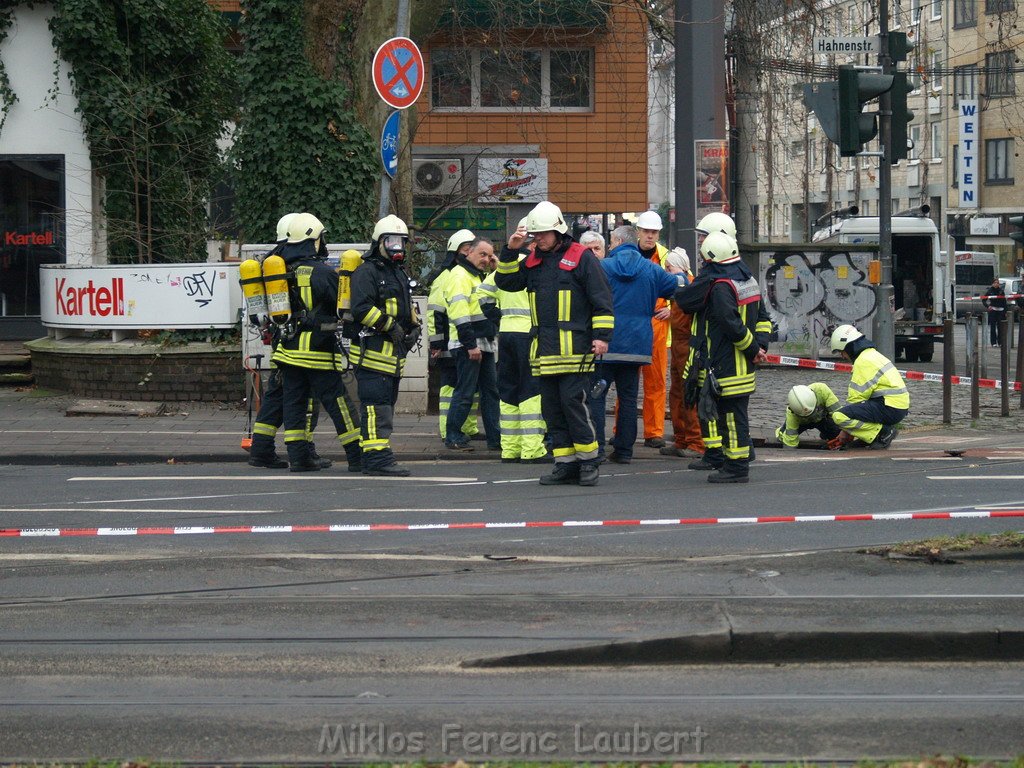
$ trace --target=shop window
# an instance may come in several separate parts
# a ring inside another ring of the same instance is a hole
[[[6,156],[0,156],[0,274],[0,314],[7,316],[35,316],[40,315],[39,267],[44,264],[64,263],[65,259],[64,209],[64,156]]]

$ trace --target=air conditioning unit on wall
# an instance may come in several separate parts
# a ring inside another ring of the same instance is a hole
[[[462,159],[437,159],[413,159],[413,194],[417,196],[444,196],[458,191],[461,185],[462,173]]]

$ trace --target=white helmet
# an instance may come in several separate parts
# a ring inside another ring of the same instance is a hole
[[[720,232],[711,232],[700,246],[700,253],[705,260],[723,264],[738,262],[740,258],[736,241],[727,234]]]
[[[392,214],[384,217],[377,222],[374,228],[371,239],[375,242],[379,240],[382,236],[390,234],[405,237],[409,236],[408,228],[404,221],[397,216]]]
[[[294,212],[283,215],[278,221],[276,229],[276,242],[280,243],[288,240],[288,227],[291,222],[300,213]]]
[[[287,227],[287,242],[293,244],[305,242],[309,240],[317,240],[325,232],[325,228],[318,218],[311,214],[306,212],[295,214],[290,220]]]
[[[698,233],[709,234],[713,232],[721,232],[726,234],[735,239],[736,237],[736,228],[735,223],[731,217],[724,213],[720,212],[713,212],[704,216],[696,226],[695,228]]]
[[[553,231],[565,234],[569,231],[560,208],[549,201],[542,201],[535,206],[526,217],[527,229],[530,234]]]
[[[853,326],[848,324],[844,324],[836,328],[831,335],[831,348],[833,352],[839,352],[844,351],[849,342],[863,337],[864,335]]]
[[[467,229],[460,229],[451,236],[447,243],[447,252],[455,252],[464,244],[472,242],[475,238],[474,233]]]
[[[805,417],[811,414],[817,406],[817,398],[814,392],[809,386],[803,385],[796,385],[790,389],[787,400],[789,409],[798,416]]]
[[[656,230],[660,230],[664,227],[660,216],[656,211],[649,210],[640,214],[635,221],[635,227],[641,229]]]

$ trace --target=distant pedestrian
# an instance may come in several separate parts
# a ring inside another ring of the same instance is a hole
[[[991,346],[997,347],[1002,345],[1002,322],[1006,317],[1007,303],[1001,281],[997,276],[990,287],[982,298],[983,303],[987,310]]]
[[[597,258],[604,259],[606,255],[606,251],[604,238],[598,233],[593,231],[588,230],[581,235],[579,241],[580,245],[591,250]]]

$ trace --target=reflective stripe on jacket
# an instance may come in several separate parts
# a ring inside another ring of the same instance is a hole
[[[500,317],[499,333],[530,333],[532,329],[531,315],[529,298],[526,290],[516,291],[506,291],[498,288],[495,279],[495,273],[490,273],[476,289],[480,294],[480,303],[484,313],[488,314],[488,305],[493,303]]]
[[[274,363],[309,369],[328,370],[342,370],[345,366],[345,360],[338,347],[334,330],[325,330],[323,325],[330,325],[336,318],[338,282],[337,273],[327,265],[313,258],[306,258],[298,261],[293,268],[295,285],[305,313],[297,334],[292,339],[282,339],[273,352],[272,359]]]
[[[893,408],[909,410],[910,398],[904,379],[891,361],[871,346],[858,353],[854,363],[846,401],[851,404],[866,401],[873,398],[883,398],[885,405]]]
[[[408,350],[396,346],[386,334],[397,324],[407,331],[414,325],[411,292],[408,277],[400,266],[381,258],[368,255],[352,275],[352,316],[362,329],[350,348],[350,356],[354,366],[393,376],[401,376]]]
[[[785,446],[794,447],[799,446],[799,438],[802,428],[820,422],[823,418],[839,409],[841,405],[840,401],[827,384],[820,382],[815,382],[808,385],[815,395],[817,404],[813,411],[806,416],[798,416],[787,406],[784,427],[776,431],[776,435]]]

